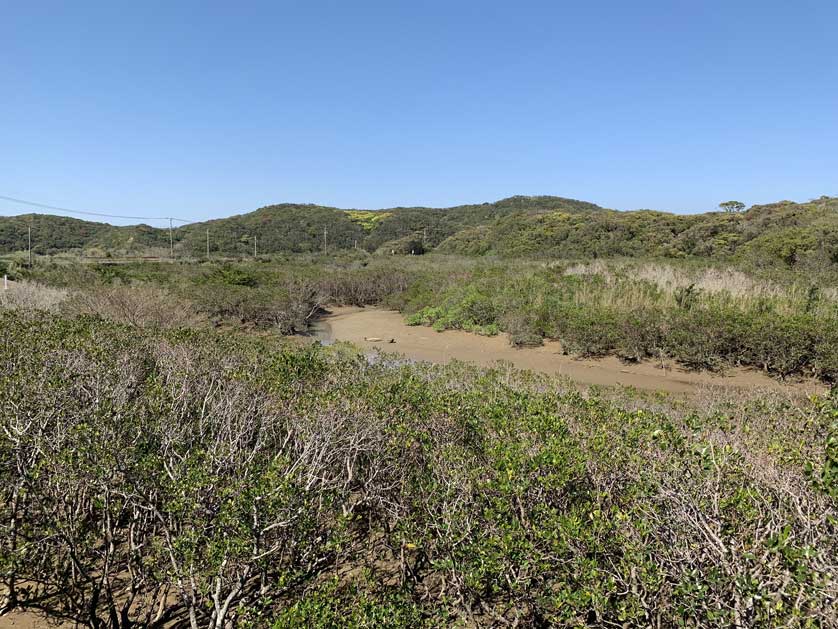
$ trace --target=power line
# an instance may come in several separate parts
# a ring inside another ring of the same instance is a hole
[[[76,210],[15,198],[3,195],[0,195],[0,199],[29,206],[65,212],[72,214],[110,218],[150,221],[161,221],[163,220],[176,221],[184,223],[190,223],[193,221],[172,217],[155,217],[133,216],[111,214],[80,210]]]

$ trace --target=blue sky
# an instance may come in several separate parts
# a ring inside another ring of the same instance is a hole
[[[287,201],[370,208],[404,205],[444,206],[492,200],[515,194],[552,194],[589,200],[614,209],[652,208],[681,212],[707,211],[731,197],[749,204],[838,194],[838,2],[742,0],[541,2],[446,1],[224,2],[33,2],[4,2],[0,22],[0,194],[94,211],[203,219],[247,211],[266,204]],[[17,214],[30,209],[2,200],[1,214]]]

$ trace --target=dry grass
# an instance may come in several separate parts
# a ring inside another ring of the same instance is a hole
[[[710,293],[727,293],[732,296],[746,298],[775,298],[782,297],[786,294],[785,290],[775,284],[765,281],[755,280],[742,272],[731,268],[707,268],[696,274],[691,274],[671,266],[655,264],[647,264],[635,270],[634,275],[637,279],[648,281],[668,293],[674,293],[677,289],[692,285],[699,290]]]
[[[588,275],[599,275],[609,280],[614,279],[606,263],[600,260],[589,263],[578,263],[569,267],[564,271],[564,275],[577,275],[581,276]],[[560,263],[552,263],[547,267],[553,268]]]
[[[593,262],[576,264],[565,270],[564,274],[581,276],[590,275],[600,276],[610,283],[624,276],[650,283],[656,286],[665,293],[673,293],[678,289],[693,285],[698,289],[710,293],[727,293],[735,297],[781,297],[787,293],[782,287],[767,281],[754,279],[741,271],[730,268],[709,268],[693,273],[670,265],[651,263],[629,268],[629,264],[615,265],[598,260]]]
[[[576,299],[581,303],[601,303],[605,300],[619,307],[629,307],[663,301],[674,303],[676,294],[690,287],[698,293],[732,300],[743,306],[748,306],[758,301],[772,301],[779,313],[798,312],[807,299],[809,286],[802,284],[787,287],[768,280],[755,278],[734,268],[706,268],[698,270],[689,270],[670,265],[657,263],[634,264],[630,262],[608,262],[597,260],[589,263],[578,263],[564,270],[565,276],[596,276],[602,278],[608,286],[603,290],[601,286],[591,291],[590,295],[582,293]],[[818,300],[830,306],[838,302],[838,287],[823,287],[818,292]],[[643,282],[656,288],[661,294],[655,295],[638,283]]]
[[[63,289],[49,287],[33,282],[25,281],[10,283],[7,290],[0,289],[0,308],[16,310],[37,310],[55,313],[67,298],[69,293]]]
[[[123,286],[101,287],[86,291],[76,293],[65,304],[64,311],[70,314],[97,315],[110,320],[139,327],[156,328],[183,327],[199,325],[205,320],[197,314],[192,304],[160,288],[145,285]]]

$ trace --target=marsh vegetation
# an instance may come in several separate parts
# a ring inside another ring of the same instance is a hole
[[[0,542],[0,577],[6,591],[5,605],[97,627],[147,625],[309,627],[313,626],[566,625],[827,625],[835,623],[838,499],[835,397],[805,399],[771,394],[712,393],[694,404],[658,397],[638,397],[607,391],[582,393],[565,384],[515,371],[366,361],[351,350],[293,346],[279,338],[194,329],[152,330],[92,318],[16,312],[2,313],[0,437]]]
[[[730,367],[750,367],[778,377],[811,377],[831,383],[838,375],[838,273],[830,267],[818,273],[779,268],[759,269],[743,265],[628,259],[581,261],[539,261],[478,259],[435,254],[423,256],[372,256],[360,251],[337,256],[267,257],[249,261],[188,261],[166,264],[143,263],[82,265],[62,258],[41,261],[34,269],[19,269],[21,296],[4,299],[45,300],[44,308],[72,314],[99,314],[116,321],[141,325],[212,324],[301,334],[331,305],[380,306],[401,311],[409,324],[430,326],[437,330],[456,329],[487,335],[505,332],[514,346],[538,346],[546,339],[558,341],[566,354],[583,357],[616,356],[625,361],[671,360],[687,368],[721,371]],[[31,291],[32,282],[50,287]]]
[[[363,354],[343,343],[324,348],[303,335],[336,304],[396,309],[410,325],[482,335],[506,334],[513,348],[556,342],[570,356],[673,362],[686,369],[719,371],[745,366],[782,380],[813,379],[825,390],[838,376],[838,305],[834,269],[767,268],[734,261],[639,259],[547,260],[381,255],[352,250],[335,256],[304,255],[162,263],[86,264],[67,256],[41,257],[32,268],[9,259],[14,288],[0,294],[0,563],[3,610],[95,627],[644,626],[832,626],[838,590],[838,401],[836,394],[806,395],[795,389],[698,387],[687,396],[585,386],[504,366],[436,365]]]

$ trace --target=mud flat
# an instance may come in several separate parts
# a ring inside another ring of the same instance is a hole
[[[0,629],[45,629],[51,627],[54,629],[59,629],[62,627],[69,627],[70,625],[65,623],[61,624],[50,623],[47,619],[40,616],[32,612],[13,611],[8,614],[0,617]]]
[[[399,312],[370,308],[340,307],[333,310],[314,325],[314,333],[323,342],[348,341],[364,349],[373,349],[400,354],[414,360],[441,363],[458,360],[489,367],[499,361],[509,362],[518,368],[567,377],[581,384],[611,386],[618,385],[665,392],[687,394],[714,386],[779,390],[802,393],[824,392],[827,388],[816,381],[782,382],[759,371],[733,368],[725,370],[724,374],[687,370],[671,362],[663,369],[658,362],[627,364],[614,357],[598,359],[578,359],[562,354],[561,343],[548,340],[542,347],[517,349],[511,346],[505,334],[489,337],[453,330],[438,332],[424,326],[408,326]]]

